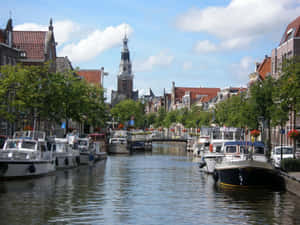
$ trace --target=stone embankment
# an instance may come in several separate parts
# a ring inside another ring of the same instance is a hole
[[[283,172],[280,172],[283,177],[285,181],[285,185],[286,189],[287,190],[292,193],[300,197],[300,172],[291,172],[287,173]]]

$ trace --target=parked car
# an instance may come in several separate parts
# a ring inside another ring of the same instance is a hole
[[[281,156],[281,148],[282,150],[282,157],[283,159],[288,158],[293,158],[293,147],[291,146],[277,146],[272,150],[271,155],[271,159],[272,163],[276,168],[280,168]]]

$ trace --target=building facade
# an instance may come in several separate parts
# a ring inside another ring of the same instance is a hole
[[[170,109],[173,110],[184,108],[186,108],[190,109],[192,105],[196,105],[201,107],[205,110],[207,110],[212,107],[220,90],[220,88],[214,88],[192,87],[177,87],[175,86],[175,82],[172,82],[171,103]]]
[[[283,33],[282,38],[280,42],[278,47],[272,50],[271,61],[271,75],[277,80],[280,76],[282,67],[282,63],[287,59],[294,57],[300,57],[300,15],[288,25]],[[288,145],[292,145],[293,141],[289,138],[287,136],[288,131],[294,128],[300,130],[300,116],[299,112],[295,115],[295,119],[293,113],[289,113],[289,120],[286,124],[284,128],[285,133],[283,136],[281,131],[280,133],[281,128],[277,127],[272,129],[272,139],[273,145],[282,145],[280,144]],[[296,146],[297,151],[300,151],[300,141],[297,139]],[[294,123],[295,120],[295,125]]]
[[[118,103],[123,100],[128,99],[138,100],[138,91],[133,91],[133,81],[134,77],[132,71],[132,65],[130,59],[130,53],[128,47],[128,40],[126,36],[123,39],[123,48],[121,54],[121,61],[119,67],[119,69],[117,91],[112,90],[111,97],[111,102],[112,106],[116,105]]]

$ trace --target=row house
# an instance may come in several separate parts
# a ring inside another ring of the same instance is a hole
[[[282,64],[286,58],[287,59],[297,56],[298,58],[300,55],[300,16],[288,24],[283,34],[280,42],[278,47],[272,50],[271,59],[271,74],[276,80],[280,77],[282,66]],[[283,144],[292,145],[292,142],[286,135],[287,132],[294,127],[300,131],[300,115],[298,111],[295,119],[293,113],[290,113],[289,120],[285,127],[285,135],[283,135]],[[275,146],[281,144],[281,135],[278,128],[272,131],[273,138]],[[299,139],[296,143],[297,152],[300,150],[300,142]],[[294,123],[295,120],[295,125]]]
[[[216,104],[217,104],[230,98],[233,96],[235,96],[245,92],[247,92],[248,89],[244,87],[227,87],[222,89],[218,92],[217,97],[215,103]]]
[[[48,26],[48,31],[13,31],[12,33],[13,47],[17,48],[22,50],[20,57],[18,61],[25,65],[42,65],[46,62],[50,63],[50,72],[56,72],[56,44],[54,36],[53,28],[52,19],[50,19],[49,28]]]
[[[220,88],[216,88],[190,87],[177,87],[175,86],[175,82],[172,82],[171,103],[171,110],[181,109],[182,108],[186,108],[190,109],[192,105],[202,106],[204,110],[209,110],[214,104],[218,95],[218,92],[220,92]]]
[[[257,62],[255,64],[255,68],[254,72],[249,75],[249,81],[248,86],[251,86],[251,84],[258,81],[262,81],[266,79],[266,77],[271,75],[271,57],[270,57],[267,55],[265,55],[265,57],[261,63]]]
[[[17,62],[20,57],[22,51],[21,50],[14,47],[13,44],[13,39],[12,41],[13,34],[12,19],[9,19],[8,21],[5,29],[0,29],[0,66],[3,65],[16,65]]]
[[[150,113],[154,113],[158,112],[160,108],[164,108],[164,97],[162,96],[155,96],[153,92],[150,87],[149,92],[149,93],[142,96],[141,98],[141,102],[144,103],[145,107],[145,112],[146,114]]]

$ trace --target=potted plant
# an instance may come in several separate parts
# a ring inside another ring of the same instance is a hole
[[[300,132],[297,130],[293,129],[289,131],[287,135],[289,135],[287,136],[293,139],[298,139],[300,136]]]
[[[252,137],[256,138],[260,135],[260,131],[255,129],[251,131],[250,134]]]

